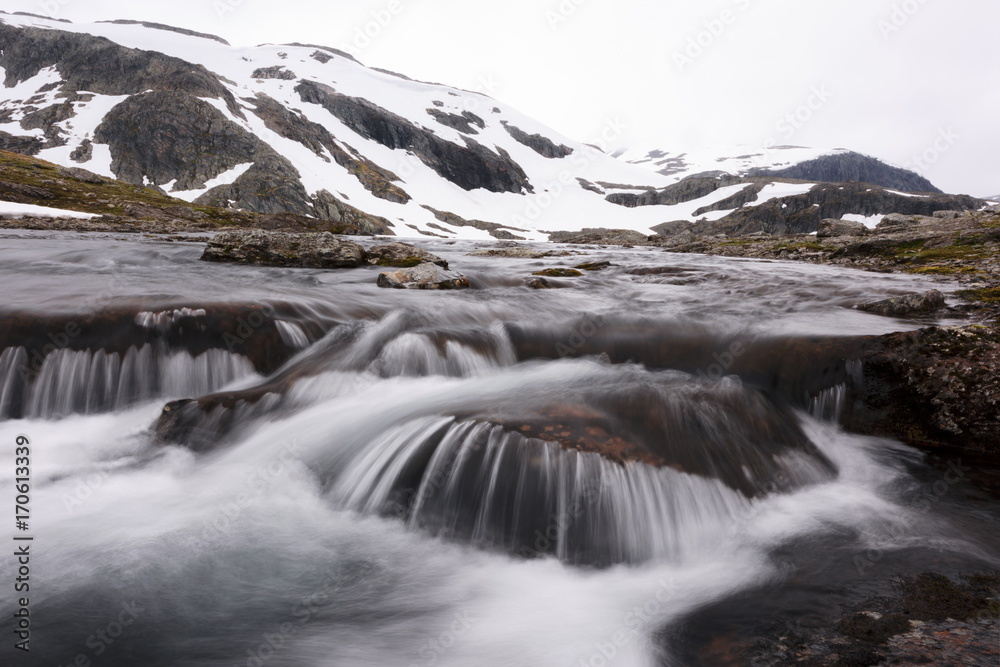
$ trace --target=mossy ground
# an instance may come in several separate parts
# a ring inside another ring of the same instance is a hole
[[[38,205],[102,215],[125,216],[125,205],[138,204],[160,209],[171,207],[180,207],[188,209],[201,221],[213,226],[247,225],[246,215],[213,207],[195,205],[186,201],[161,194],[155,190],[106,178],[99,183],[92,183],[64,175],[56,164],[16,153],[0,150],[0,198],[12,201],[22,201]],[[34,196],[22,194],[16,186],[26,186]]]

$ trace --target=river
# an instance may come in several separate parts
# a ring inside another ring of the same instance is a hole
[[[468,276],[474,289],[444,293],[378,289],[375,267],[334,271],[250,267],[199,262],[202,244],[138,237],[5,230],[0,246],[4,351],[0,351],[0,435],[4,508],[14,508],[15,438],[30,440],[30,529],[17,535],[30,535],[30,656],[11,649],[13,633],[4,631],[3,664],[411,666],[650,666],[694,664],[691,652],[730,628],[748,627],[768,613],[800,618],[820,615],[859,590],[877,592],[892,573],[998,567],[1000,502],[975,483],[976,463],[955,453],[935,459],[895,441],[847,433],[837,424],[838,390],[782,397],[726,371],[755,342],[780,337],[873,336],[935,322],[880,317],[848,308],[859,301],[950,284],[914,276],[879,274],[802,263],[739,260],[663,253],[658,249],[590,249],[543,246],[582,254],[538,259],[467,256],[474,241],[418,240]],[[607,260],[613,266],[563,281],[568,289],[526,290],[523,277],[541,268]],[[4,548],[4,629],[20,606],[10,593],[17,566],[11,549]],[[699,350],[700,340],[730,345],[681,363],[651,363],[671,350]],[[642,340],[618,354],[592,354],[594,344]],[[18,374],[51,342],[28,380]],[[171,402],[215,394],[215,403]]]

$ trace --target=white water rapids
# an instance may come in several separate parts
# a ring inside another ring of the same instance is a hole
[[[192,310],[212,301],[288,301],[323,325],[326,337],[290,320],[276,326],[292,360],[315,359],[280,392],[240,408],[237,424],[202,451],[158,439],[152,428],[168,401],[252,388],[263,380],[246,357],[220,348],[196,354],[171,345],[137,347],[125,355],[63,350],[51,355],[25,396],[23,414],[0,421],[0,475],[4,512],[14,504],[15,438],[22,433],[31,440],[31,656],[15,655],[8,636],[0,652],[4,664],[70,665],[81,655],[93,665],[303,666],[652,666],[684,664],[673,624],[714,602],[784,580],[832,539],[845,555],[829,581],[857,581],[851,556],[877,550],[887,558],[920,545],[997,562],[997,545],[921,510],[911,499],[920,454],[896,442],[846,433],[832,421],[842,398],[835,387],[813,398],[812,409],[787,411],[807,445],[755,460],[742,410],[772,418],[768,402],[734,376],[696,383],[693,375],[592,358],[518,361],[503,323],[554,324],[577,321],[582,314],[653,316],[702,330],[873,334],[917,325],[844,309],[853,300],[928,285],[917,278],[851,273],[820,267],[665,255],[640,249],[595,252],[619,266],[676,264],[690,269],[692,282],[650,279],[613,271],[580,278],[573,288],[541,293],[522,288],[519,275],[577,258],[531,261],[464,257],[471,244],[428,245],[470,276],[477,290],[434,294],[376,289],[374,269],[333,272],[208,265],[197,262],[199,245],[21,233],[3,239],[0,267],[9,289],[0,306],[20,312],[85,310],[112,280],[122,283],[97,305],[129,299],[186,301]],[[679,419],[678,438],[711,438],[738,466],[696,475],[690,466],[621,463],[518,433],[504,424],[540,405],[582,405],[623,390],[656,397],[657,415]],[[0,415],[15,403],[9,370],[27,350],[7,349],[0,358]],[[17,607],[9,593],[16,562],[4,547],[2,612],[7,620]],[[764,492],[742,493],[741,483]]]

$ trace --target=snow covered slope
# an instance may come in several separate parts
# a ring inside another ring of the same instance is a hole
[[[599,228],[628,229],[650,234],[678,221],[719,223],[736,214],[766,228],[810,230],[821,204],[809,191],[829,173],[867,173],[882,163],[850,152],[784,148],[754,153],[739,149],[673,155],[654,153],[617,159],[602,150],[620,137],[613,120],[593,141],[579,143],[487,96],[369,68],[339,50],[313,45],[267,45],[239,49],[211,36],[155,24],[121,22],[78,24],[0,11],[0,147],[136,184],[156,187],[188,202],[268,213],[285,212],[352,224],[371,233],[544,240],[549,232]],[[902,196],[874,203],[864,190],[823,213],[872,215],[899,206]],[[764,180],[735,178],[679,180],[696,173],[721,170],[739,176],[790,167],[807,173],[769,173]],[[948,207],[949,202],[902,203],[912,208]],[[784,219],[798,212],[797,206],[811,210],[790,227]],[[914,192],[909,182],[885,186]]]
[[[691,176],[715,172],[722,172],[737,176],[768,176],[827,182],[857,181],[912,192],[942,192],[915,172],[884,163],[876,158],[842,148],[822,149],[783,145],[764,148],[738,145],[671,151],[655,150],[651,151],[633,150],[615,153],[619,159],[641,166],[678,181]]]
[[[671,217],[653,209],[627,210],[606,201],[605,194],[619,190],[594,183],[623,184],[641,190],[666,186],[670,180],[575,141],[484,95],[413,80],[368,68],[335,49],[312,46],[263,45],[255,48],[234,48],[213,39],[133,24],[73,24],[25,15],[0,14],[0,73],[6,84],[0,91],[0,146],[136,183],[157,185],[176,197],[218,203],[218,198],[251,208],[261,205],[236,185],[259,186],[259,165],[272,173],[293,173],[283,187],[283,204],[292,211],[321,217],[332,209],[318,193],[325,191],[341,203],[384,219],[396,234],[414,236],[417,232],[460,237],[489,238],[489,227],[499,226],[516,237],[543,239],[538,230],[575,230],[590,226],[614,226],[645,231]],[[95,55],[136,69],[125,77],[87,70]],[[128,135],[123,127],[137,120],[153,128]],[[200,145],[188,146],[201,131],[215,134]],[[462,227],[460,219],[490,223]],[[173,58],[148,57],[144,52],[156,52]]]

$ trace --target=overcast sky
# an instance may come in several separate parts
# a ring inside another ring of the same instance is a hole
[[[580,141],[590,141],[609,121],[627,125],[622,147],[673,150],[705,145],[766,143],[851,148],[920,172],[944,190],[984,196],[1000,195],[1000,38],[1000,2],[989,0],[510,0],[489,3],[470,0],[192,0],[146,3],[105,0],[4,0],[4,10],[33,12],[78,21],[124,18],[158,21],[221,35],[235,45],[300,41],[350,49],[365,64],[387,68],[418,78],[486,92]]]

